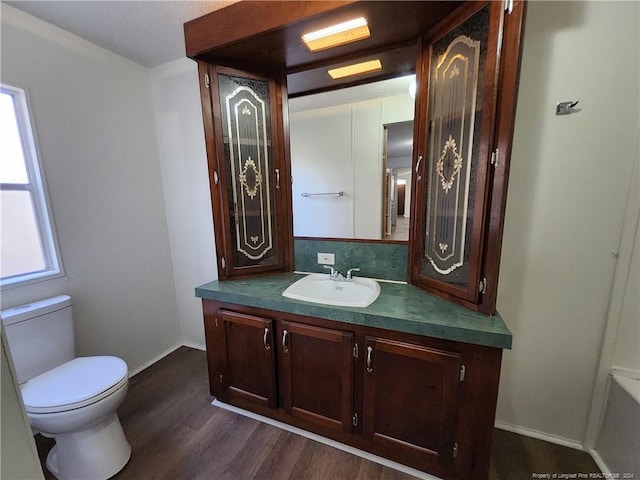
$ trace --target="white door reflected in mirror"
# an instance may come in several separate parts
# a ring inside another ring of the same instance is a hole
[[[412,132],[414,100],[408,93],[408,86],[415,77],[411,75],[390,80],[293,99],[289,101],[290,121],[291,163],[293,182],[293,203],[294,235],[300,237],[347,238],[408,241],[409,208],[412,152]],[[327,194],[344,191],[342,196]]]

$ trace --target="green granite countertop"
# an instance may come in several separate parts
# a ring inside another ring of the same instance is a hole
[[[469,310],[410,285],[393,283],[380,282],[381,292],[378,298],[367,308],[329,306],[290,299],[282,296],[283,290],[304,275],[292,273],[285,273],[262,277],[238,280],[215,281],[196,287],[196,296],[205,299],[309,316],[351,324],[367,326],[505,349],[511,349],[512,336],[499,314],[488,316]]]

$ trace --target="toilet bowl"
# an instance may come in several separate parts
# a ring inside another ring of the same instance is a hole
[[[106,479],[121,470],[130,458],[131,448],[125,437],[115,411],[125,398],[128,387],[127,367],[125,362],[116,357],[79,357],[27,381],[22,387],[22,394],[26,412],[32,427],[44,435],[56,439],[56,444],[49,453],[47,459],[47,467],[58,479]]]
[[[131,447],[126,439],[116,412],[126,395],[128,388],[128,370],[125,361],[113,356],[74,357],[73,338],[69,339],[69,332],[73,334],[70,297],[61,296],[7,310],[1,312],[11,353],[21,387],[23,401],[27,416],[33,429],[47,437],[54,438],[56,443],[47,456],[46,466],[59,480],[105,480],[120,471],[131,457]]]

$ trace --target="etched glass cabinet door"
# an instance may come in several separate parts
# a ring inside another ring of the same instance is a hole
[[[206,71],[205,80],[209,86],[213,137],[208,145],[209,168],[214,216],[219,275],[220,279],[288,268],[289,249],[288,216],[284,213],[291,210],[286,208],[290,185],[288,164],[285,160],[286,151],[283,142],[282,93],[279,82],[275,79],[214,65],[200,65]]]
[[[421,121],[417,131],[417,156],[415,160],[416,200],[411,259],[411,275],[413,283],[482,311],[479,305],[486,282],[483,272],[485,238],[490,209],[490,193],[492,178],[492,163],[495,159],[494,146],[494,129],[500,65],[499,53],[505,9],[500,1],[466,5],[459,15],[423,41],[421,93],[418,101]],[[493,313],[491,305],[486,313]]]

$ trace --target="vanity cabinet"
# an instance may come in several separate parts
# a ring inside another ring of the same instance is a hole
[[[451,464],[455,449],[457,391],[462,371],[460,354],[378,337],[365,337],[365,357],[363,429],[365,437],[382,448],[399,452],[418,461],[423,457],[432,457],[434,461],[446,464]],[[419,408],[407,408],[417,403]]]
[[[214,336],[213,341],[220,353],[218,366],[216,370],[220,387],[215,394],[228,401],[243,400],[273,408],[277,407],[275,359],[273,344],[273,323],[270,319],[223,310],[219,310],[216,314],[213,325],[210,331]]]
[[[354,344],[353,333],[274,319],[273,312],[261,312],[259,316],[246,314],[219,308],[212,312],[205,322],[209,357],[210,381],[213,395],[224,401],[248,407],[265,407],[274,409],[279,406],[289,415],[305,422],[338,431],[351,432],[353,422],[353,352]],[[280,388],[276,389],[276,377],[280,383]]]
[[[276,311],[281,302],[250,287],[252,281],[220,282],[236,286],[202,291],[211,393],[218,399],[448,479],[484,479],[488,477],[502,349],[511,347],[494,339],[501,333],[492,330],[495,306],[524,17],[524,1],[381,1],[265,2],[244,0],[184,24],[187,55],[198,62],[199,76],[213,215],[219,281],[294,270],[288,97],[351,86],[415,72],[418,87],[415,103],[411,220],[407,281],[464,307],[405,297],[414,308],[403,308],[395,297],[391,317],[386,305],[358,311],[317,311],[301,305],[283,304],[287,312]],[[300,41],[303,34],[361,17],[367,20],[371,37],[312,52]],[[380,53],[381,70],[333,81],[327,69],[371,60]],[[278,281],[263,277],[271,295]],[[260,298],[267,298],[273,310],[261,308]],[[378,322],[376,327],[366,325],[366,317]]]
[[[444,478],[487,479],[502,349],[438,339],[417,335],[203,299],[207,352],[211,394],[222,401],[316,433]]]
[[[353,333],[307,325],[295,322],[280,321],[282,344],[279,353],[282,394],[282,405],[286,413],[294,417],[338,431],[351,432],[353,422],[353,361],[354,337]]]

